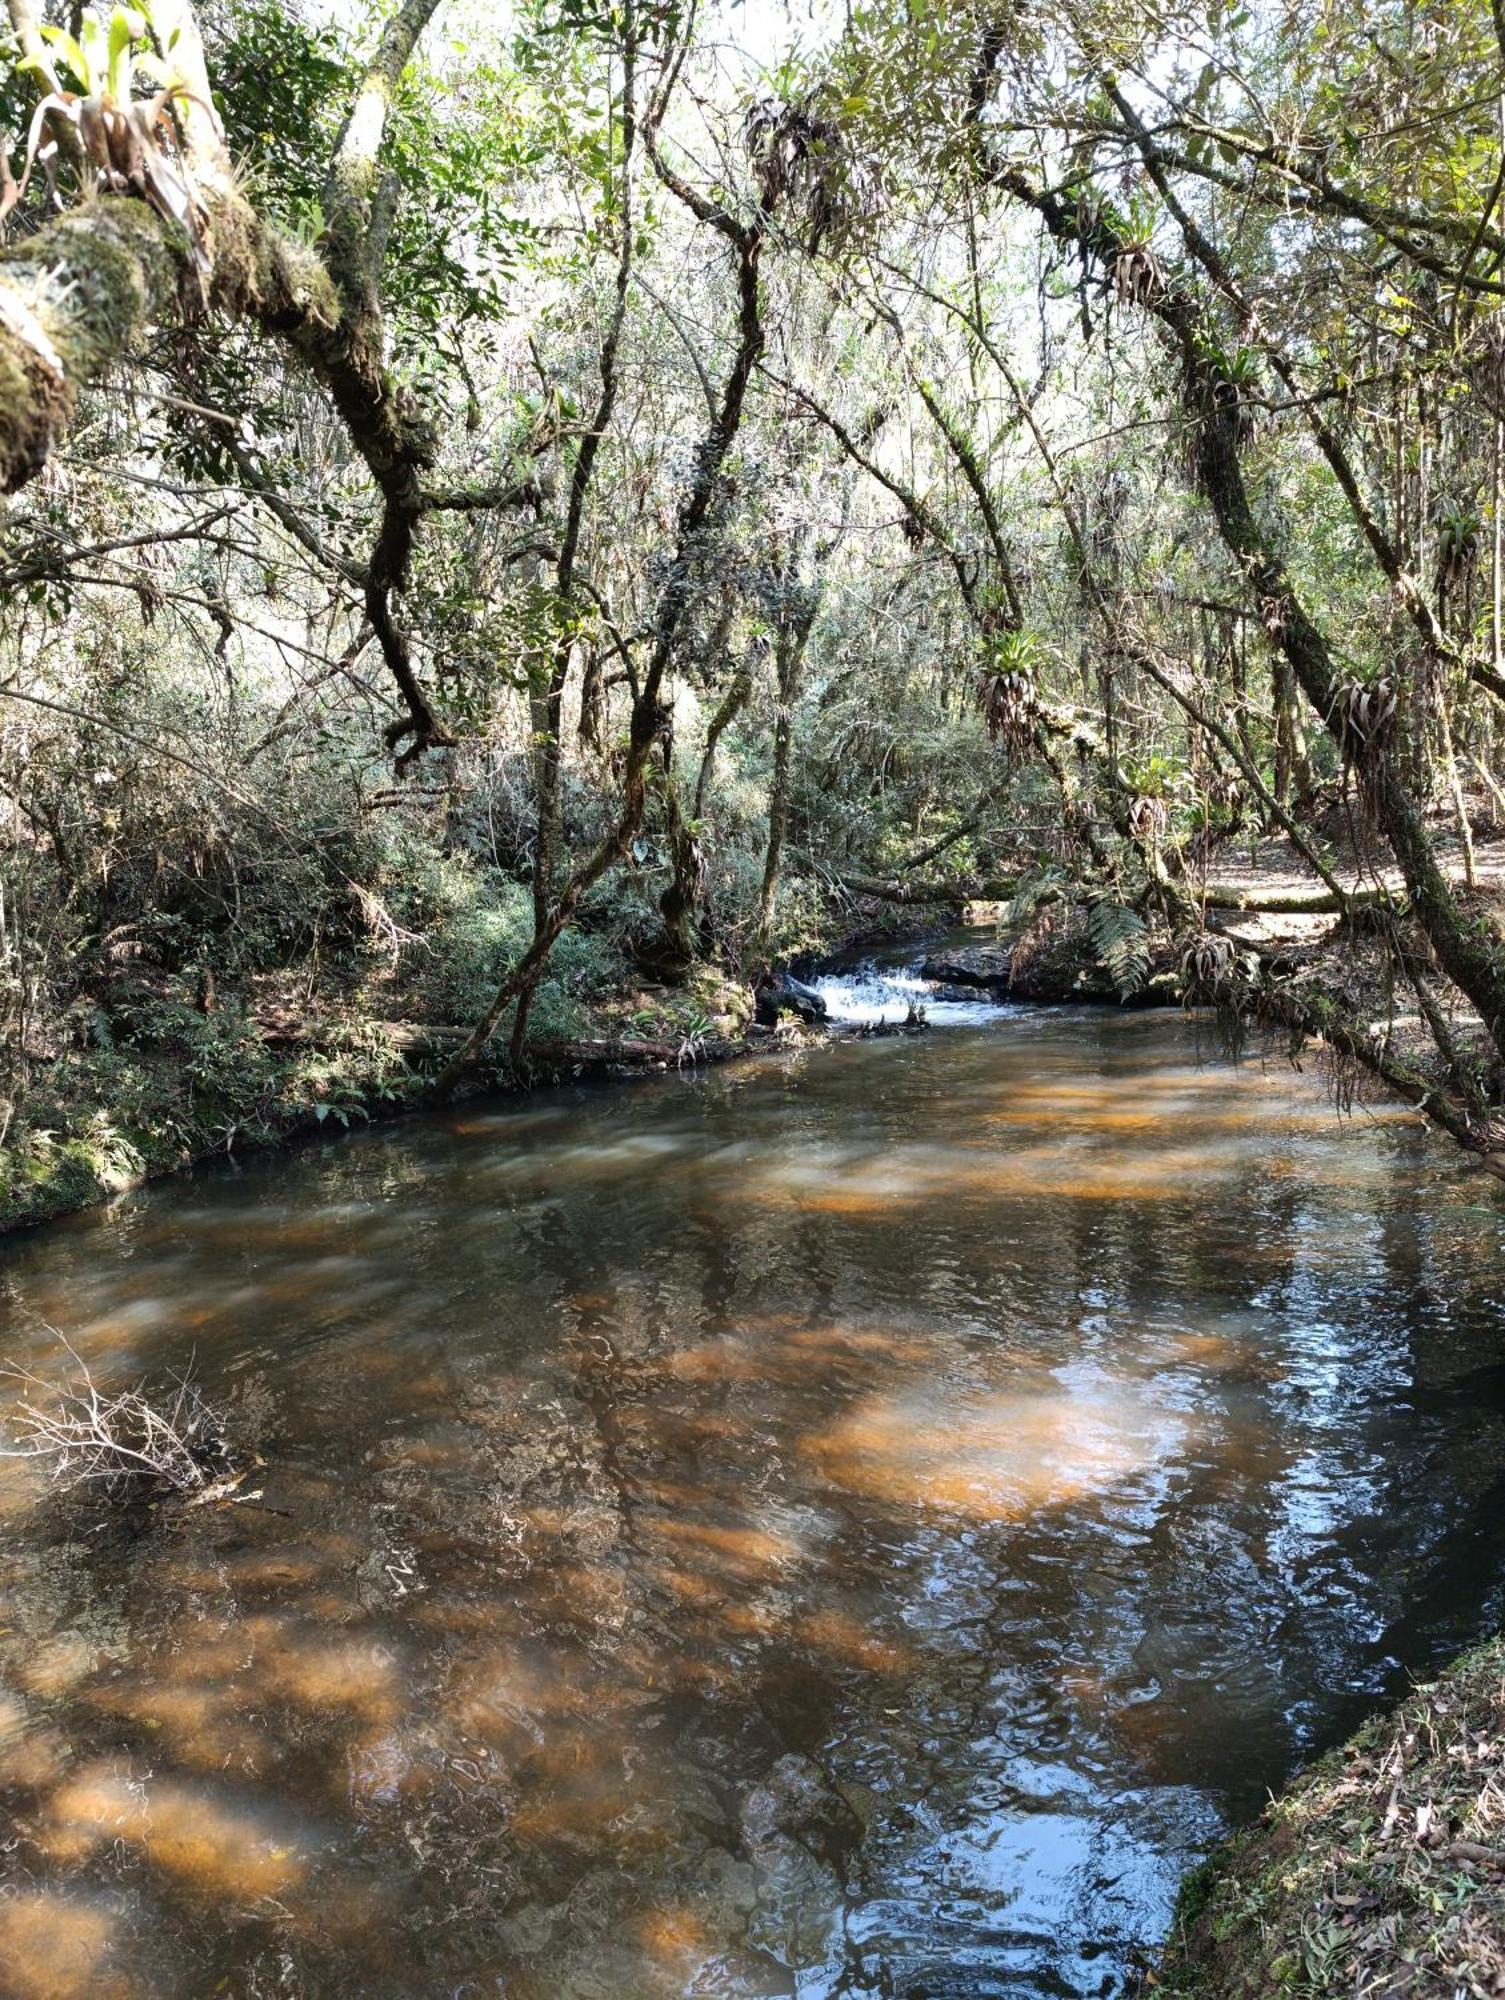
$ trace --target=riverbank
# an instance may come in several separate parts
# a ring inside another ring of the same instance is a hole
[[[200,980],[127,973],[78,998],[73,1036],[33,1060],[33,1086],[0,1151],[0,1232],[52,1219],[216,1155],[286,1143],[316,1131],[382,1120],[431,1103],[433,1078],[467,1032],[454,1016],[437,1022],[411,1003],[427,991],[384,976],[308,995],[298,981],[267,979],[217,994]],[[1408,1003],[1398,989],[1376,921],[1399,891],[1392,877],[1347,870],[1344,906],[1312,883],[1282,839],[1225,859],[1217,883],[1199,886],[1204,940],[1195,965],[1164,920],[1145,920],[1060,885],[1038,898],[974,908],[979,944],[934,952],[918,966],[934,995],[1057,1004],[1175,1006],[1190,998],[1211,1010],[1231,1051],[1253,1036],[1277,1036],[1296,1058],[1307,1048],[1325,1065],[1340,1109],[1361,1095],[1402,1097],[1452,1135],[1477,1162],[1505,1175],[1490,1153],[1502,1139],[1483,1088],[1490,1050],[1480,1023],[1456,1005],[1443,1019],[1424,982]],[[631,977],[621,956],[586,952],[582,966],[537,1013],[525,1076],[513,1075],[502,1035],[461,1095],[516,1089],[565,1076],[624,1074],[731,1058],[763,1044],[751,1029],[752,994],[722,967],[701,963],[679,987]],[[823,935],[791,961],[804,976],[879,947],[936,938],[943,906],[888,902],[875,892],[829,905]],[[1486,892],[1505,898],[1505,844],[1479,865]],[[1463,1101],[1450,1076],[1473,1065],[1482,1083],[1476,1100]]]
[[[140,1033],[106,1048],[63,1052],[55,1061],[26,1122],[0,1154],[0,1232],[33,1226],[221,1155],[293,1143],[312,1134],[390,1119],[432,1103],[432,1077],[463,1031],[443,1025],[376,1019],[352,1006],[292,1009],[263,997],[236,994],[208,1010],[181,1002],[160,1004]],[[728,1059],[759,1045],[746,989],[705,968],[682,990],[634,986],[597,999],[577,1035],[530,1042],[527,1077],[512,1074],[502,1041],[457,1096],[516,1090],[565,1076],[622,1074]]]
[[[310,1003],[264,987],[220,996],[208,1007],[185,991],[161,993],[133,1013],[128,1033],[106,1030],[105,1045],[58,1049],[0,1156],[0,1234],[38,1225],[226,1154],[255,1152],[433,1107],[433,1079],[467,1032],[457,1024],[375,1017],[371,1004],[393,996],[347,993]],[[624,1078],[725,1062],[766,1050],[776,1036],[755,1022],[752,991],[721,968],[701,964],[680,987],[634,979],[575,1002],[563,1018],[571,1031],[531,1035],[523,1072],[513,1070],[504,1034],[452,1098],[516,1094],[540,1085],[584,1077]],[[859,927],[833,921],[826,949],[796,961],[806,971],[928,934],[912,914],[880,912]],[[841,1029],[805,1026],[789,1015],[777,1030],[777,1040],[820,1043]]]
[[[1213,2000],[1344,2000],[1373,1995],[1392,2000],[1481,2000],[1505,1992],[1505,1638],[1468,1653],[1392,1711],[1374,1718],[1343,1746],[1299,1777],[1252,1827],[1214,1855],[1183,1887],[1167,1956],[1145,1990]]]

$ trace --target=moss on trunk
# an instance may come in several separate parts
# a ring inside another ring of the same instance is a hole
[[[89,202],[32,237],[0,253],[0,488],[13,492],[39,471],[59,434],[71,418],[80,390],[136,345],[149,325],[182,318],[195,283],[187,238],[138,201],[103,197]]]
[[[37,474],[74,414],[79,394],[109,367],[138,349],[154,328],[175,325],[212,308],[256,317],[277,330],[327,337],[339,324],[340,310],[332,283],[316,255],[266,229],[242,197],[230,190],[210,205],[211,276],[204,283],[185,231],[140,200],[124,195],[97,195],[32,236],[0,252],[0,491],[13,492]]]

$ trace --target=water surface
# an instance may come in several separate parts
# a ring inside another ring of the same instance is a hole
[[[28,1467],[0,1465],[0,1988],[18,2000],[197,2000],[209,1994],[637,2000],[640,1996],[1107,1996],[1164,1925],[1179,1871],[1296,1764],[1505,1611],[1505,1356],[1500,1199],[1394,1111],[1337,1124],[1318,1077],[1200,1064],[1193,1027],[1171,1016],[973,1011],[937,1032],[407,1124],[177,1182],[7,1246],[4,1351],[53,1366],[52,1324],[111,1382],[187,1364],[266,1460],[249,1503],[191,1513],[137,1535],[46,1503]]]

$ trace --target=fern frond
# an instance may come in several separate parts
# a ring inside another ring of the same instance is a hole
[[[1088,928],[1090,940],[1098,961],[1112,979],[1121,999],[1126,999],[1144,985],[1152,967],[1147,925],[1136,912],[1106,896],[1093,899],[1088,908]]]

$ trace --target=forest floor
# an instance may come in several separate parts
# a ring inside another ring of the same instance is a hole
[[[1505,1639],[1498,1639],[1465,1656],[1391,1712],[1370,1720],[1349,1742],[1301,1775],[1252,1828],[1220,1850],[1183,1887],[1167,1956],[1143,1990],[1215,2000],[1486,2000],[1505,1993]]]

